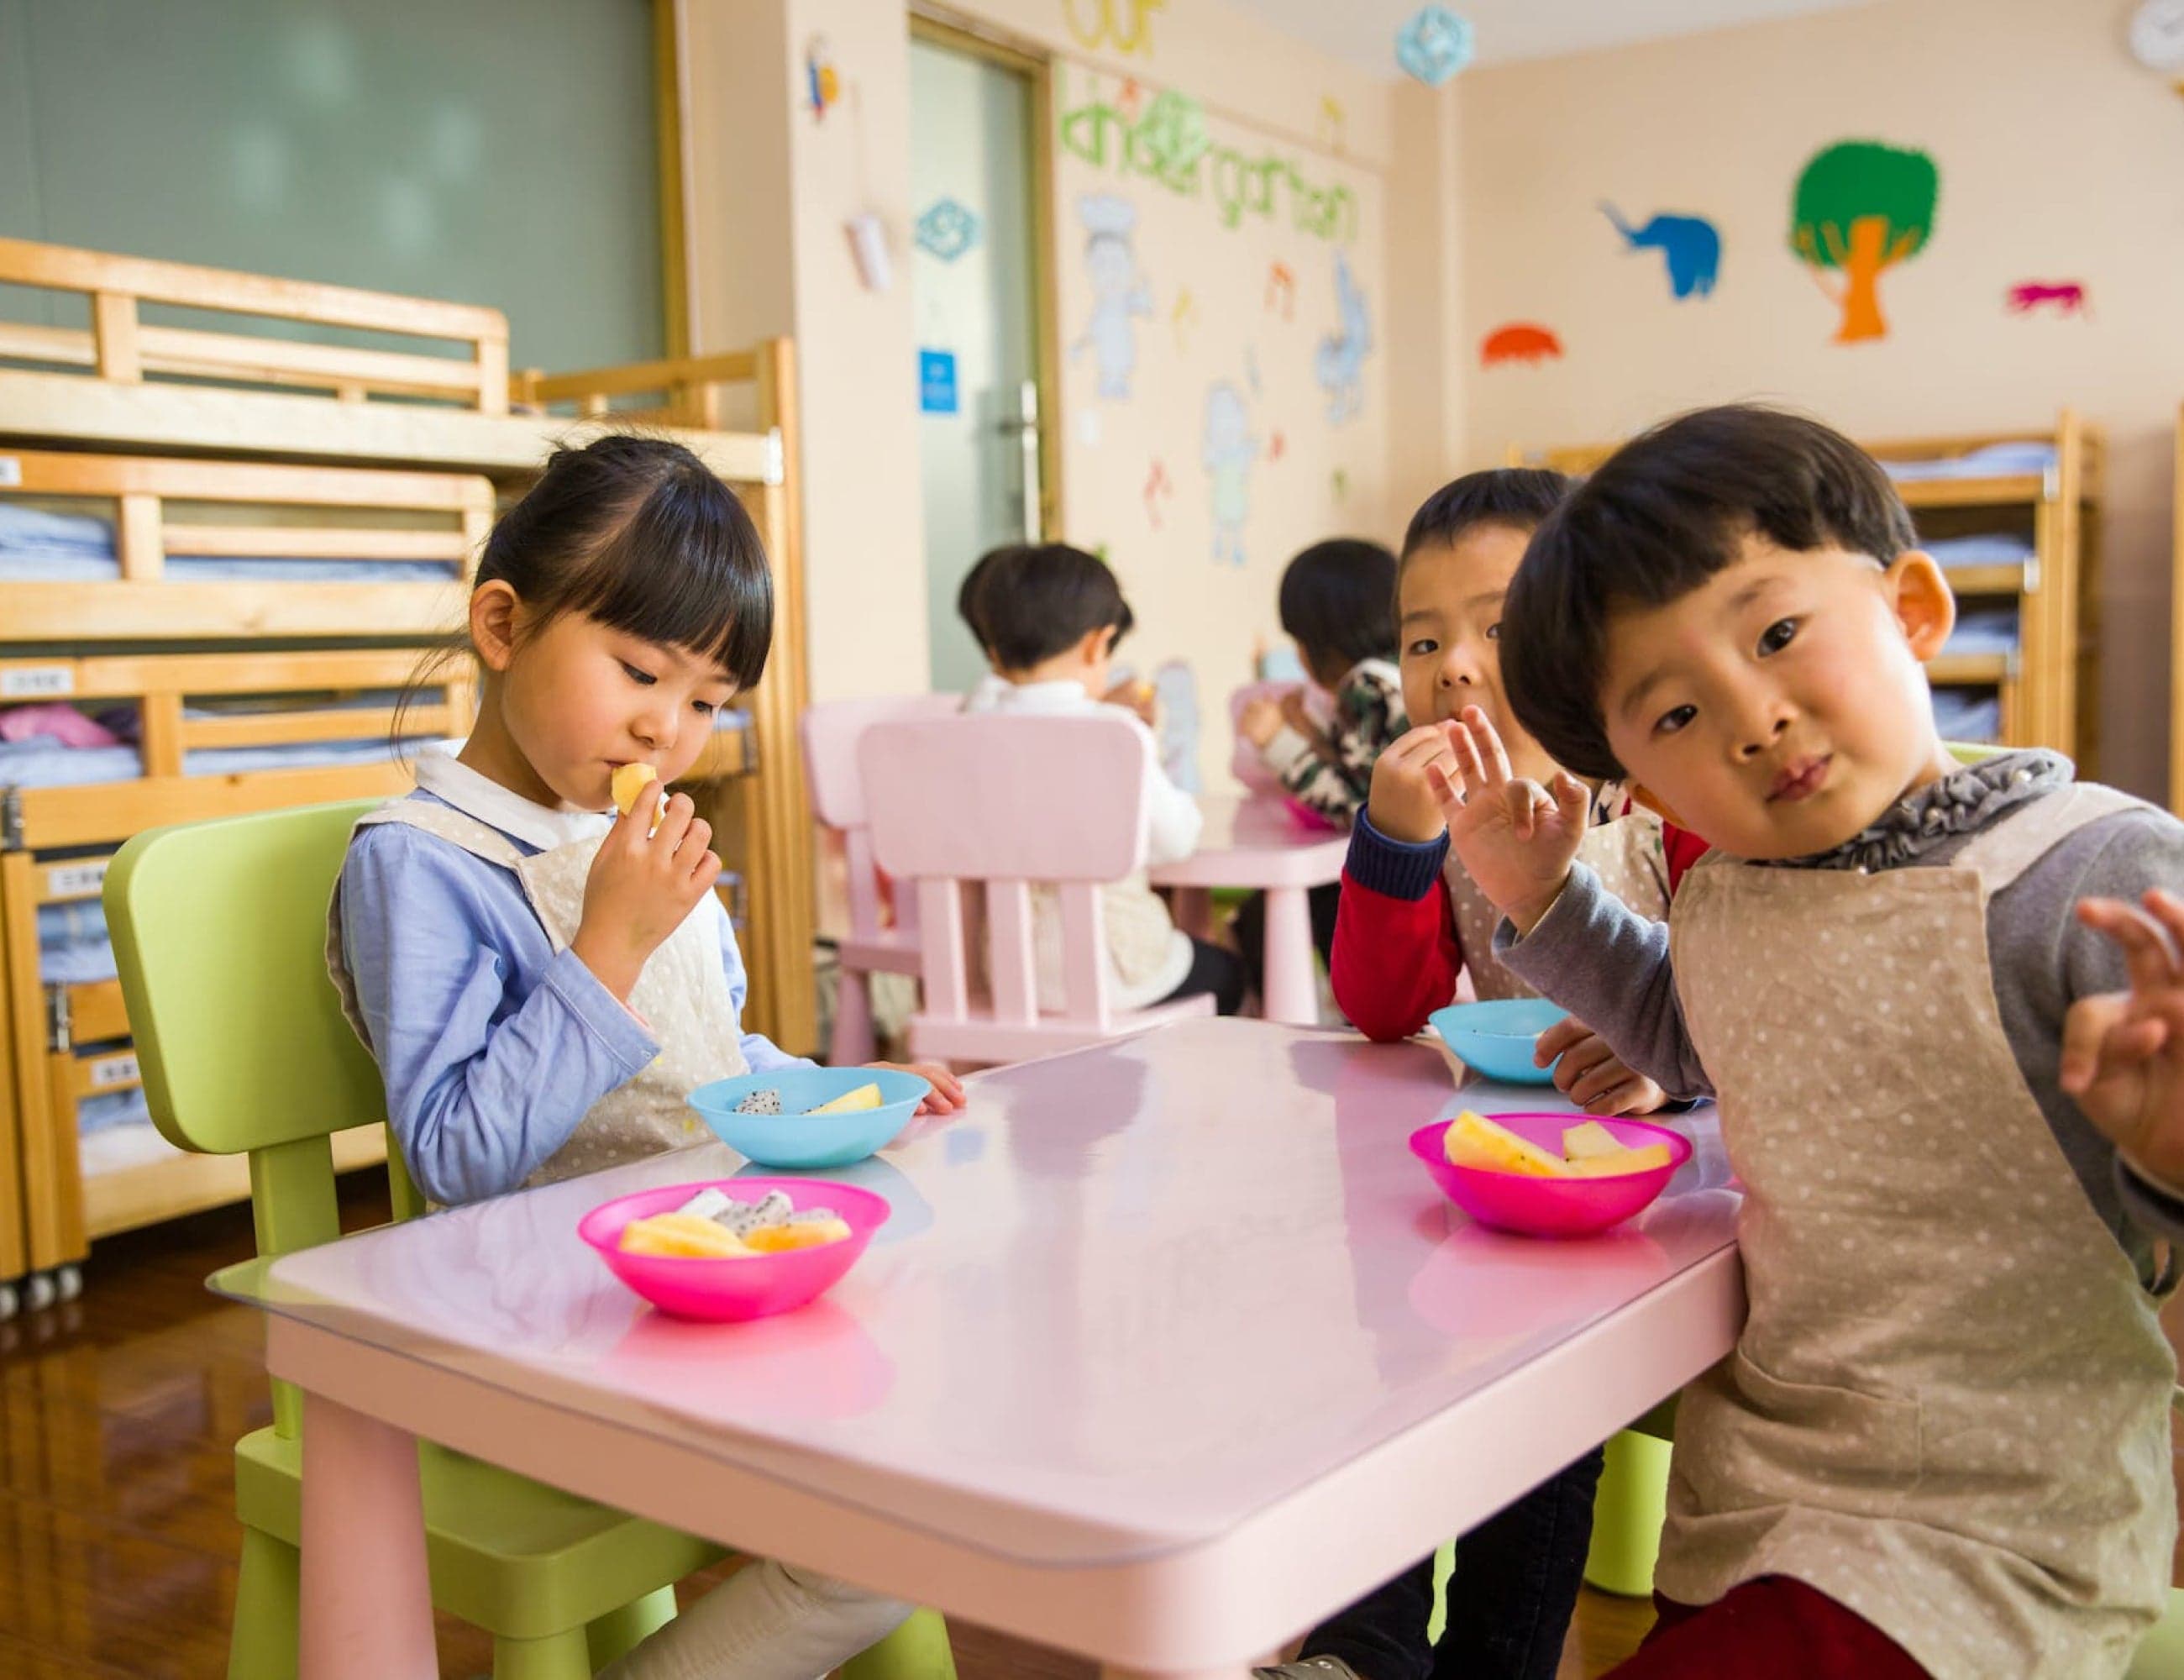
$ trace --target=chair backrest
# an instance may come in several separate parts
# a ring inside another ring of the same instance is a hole
[[[383,1087],[376,1065],[344,1019],[325,963],[327,904],[356,819],[376,803],[366,801],[275,811],[144,832],[117,854],[105,879],[103,899],[147,1100],[157,1127],[175,1145],[203,1154],[249,1153],[259,1252],[272,1255],[338,1236],[330,1138],[335,1132],[385,1121]],[[398,1217],[421,1207],[392,1145],[387,1157]]]
[[[1228,700],[1228,715],[1234,739],[1230,769],[1235,779],[1255,793],[1276,794],[1283,791],[1279,778],[1266,767],[1256,749],[1242,737],[1240,726],[1242,713],[1252,702],[1262,698],[1279,702],[1289,694],[1306,693],[1306,684],[1290,681],[1266,681],[1245,684],[1231,692]]]
[[[1107,944],[1100,912],[1100,884],[1118,881],[1142,868],[1146,844],[1145,782],[1154,754],[1148,731],[1120,713],[1112,716],[979,715],[879,724],[868,728],[858,747],[874,850],[881,868],[917,886],[923,986],[928,1015],[962,1019],[969,1010],[961,888],[967,882],[984,887],[989,982],[995,1019],[1028,1024],[1038,1017],[1029,886],[1050,883],[1060,898],[1065,999],[1070,1018],[1107,1023]]]
[[[868,729],[878,723],[950,716],[961,713],[964,698],[954,693],[861,698],[823,703],[807,707],[800,721],[810,795],[816,821],[844,835],[851,933],[855,939],[871,940],[881,931],[881,889],[872,850],[857,744]],[[905,903],[897,906],[896,925],[906,932],[914,926],[914,915]]]

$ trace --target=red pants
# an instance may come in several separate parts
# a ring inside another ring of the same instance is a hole
[[[1694,1608],[1655,1596],[1659,1620],[1637,1653],[1612,1671],[1609,1680],[1926,1680],[1926,1672],[1899,1645],[1852,1610],[1799,1581],[1786,1577],[1765,1577],[1742,1584],[1711,1605]]]

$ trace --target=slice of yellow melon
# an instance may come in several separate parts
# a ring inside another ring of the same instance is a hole
[[[811,1114],[839,1113],[874,1109],[882,1106],[881,1091],[877,1083],[869,1083],[855,1088],[840,1097],[809,1110]]]
[[[1574,1162],[1621,1153],[1626,1147],[1598,1121],[1588,1121],[1562,1132],[1563,1154],[1567,1160]]]
[[[852,1233],[846,1221],[838,1220],[827,1222],[813,1221],[766,1227],[751,1231],[745,1240],[753,1251],[763,1254],[777,1253],[819,1246],[847,1238]]]
[[[1535,1177],[1558,1177],[1572,1176],[1572,1168],[1554,1153],[1468,1110],[1458,1115],[1445,1135],[1445,1152],[1452,1165]]]
[[[1637,1173],[1669,1165],[1672,1154],[1667,1143],[1655,1143],[1637,1148],[1618,1147],[1614,1153],[1596,1155],[1571,1161],[1567,1169],[1571,1175],[1581,1177],[1604,1177]]]
[[[618,1244],[622,1252],[654,1256],[696,1258],[746,1257],[754,1251],[724,1227],[702,1216],[679,1212],[665,1212],[631,1221],[622,1231]]]
[[[632,762],[620,766],[612,772],[610,782],[611,797],[616,809],[624,815],[629,815],[647,787],[657,781],[657,769],[649,763]]]

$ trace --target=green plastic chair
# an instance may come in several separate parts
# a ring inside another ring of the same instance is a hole
[[[1604,1467],[1596,1494],[1594,1524],[1583,1577],[1598,1590],[1622,1596],[1646,1598],[1651,1595],[1661,1531],[1666,1516],[1666,1496],[1676,1401],[1674,1395],[1606,1443]]]
[[[203,1154],[248,1154],[256,1246],[264,1260],[339,1236],[330,1137],[347,1128],[385,1123],[383,1090],[376,1065],[345,1021],[323,965],[326,909],[354,824],[370,802],[305,808],[150,831],[131,840],[109,866],[103,896],[147,1098],[159,1132],[178,1147]],[[726,1555],[720,1548],[424,1442],[419,1457],[434,1605],[493,1635],[495,1680],[584,1680],[676,1615],[674,1583]],[[237,1510],[244,1528],[228,1668],[230,1680],[285,1680],[297,1672],[300,1523],[300,1397],[288,1384],[274,1383],[275,1423],[244,1437],[236,1446]],[[938,1616],[923,1611],[844,1672],[859,1680],[955,1680],[946,1630]],[[390,1141],[387,1165],[398,1220],[422,1213],[424,1205]]]

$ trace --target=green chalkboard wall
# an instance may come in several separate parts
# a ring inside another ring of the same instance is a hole
[[[512,365],[568,370],[665,353],[651,11],[648,0],[0,0],[0,235],[499,307],[510,318]],[[0,288],[0,316],[66,325],[83,322],[74,303]]]

